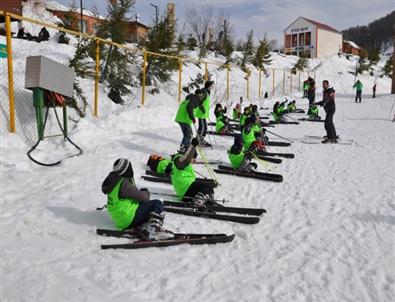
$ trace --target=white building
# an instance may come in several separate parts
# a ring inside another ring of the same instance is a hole
[[[342,33],[327,25],[303,17],[299,17],[284,30],[284,54],[291,55],[298,55],[305,54],[308,58],[325,57],[342,52]]]

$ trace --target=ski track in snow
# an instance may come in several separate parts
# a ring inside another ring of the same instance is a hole
[[[6,142],[2,148],[2,169],[5,173],[2,189],[2,209],[1,213],[2,241],[3,301],[123,301],[131,299],[139,301],[392,301],[394,297],[394,249],[393,232],[395,223],[394,186],[394,124],[372,116],[385,116],[392,99],[386,97],[357,105],[339,97],[335,123],[338,132],[342,137],[355,139],[353,145],[309,145],[297,142],[286,148],[273,147],[268,151],[289,152],[295,153],[295,159],[284,159],[281,165],[268,164],[259,168],[284,175],[284,182],[280,184],[221,175],[217,175],[223,185],[216,190],[216,197],[224,197],[235,206],[265,207],[268,211],[257,225],[241,225],[168,213],[165,224],[169,229],[186,232],[217,232],[236,233],[233,243],[210,246],[186,246],[140,250],[99,250],[99,244],[106,242],[127,242],[127,239],[101,238],[95,235],[95,227],[113,228],[112,224],[105,211],[98,212],[95,208],[105,203],[105,197],[100,191],[100,185],[115,159],[122,156],[131,159],[134,165],[135,178],[139,186],[171,192],[171,185],[144,182],[140,178],[146,168],[145,163],[150,153],[169,155],[175,151],[181,138],[179,128],[168,117],[173,115],[175,108],[170,106],[121,112],[116,118],[81,123],[70,137],[84,148],[84,156],[65,160],[59,168],[43,168],[30,163],[25,155],[27,147],[21,140],[6,133],[2,134]],[[323,124],[305,122],[298,125],[280,125],[270,130],[287,137],[302,137],[306,134],[324,135]],[[230,146],[233,138],[215,137],[217,144],[224,147],[205,150],[209,159],[225,158],[225,146]],[[207,175],[203,165],[198,165],[196,170]],[[156,120],[146,124],[154,115]]]

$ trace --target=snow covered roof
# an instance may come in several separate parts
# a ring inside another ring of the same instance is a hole
[[[321,23],[304,17],[302,17],[302,18],[311,23],[315,25],[319,28],[326,30],[335,32],[341,34],[342,34],[341,32],[326,24]]]
[[[67,6],[62,5],[55,1],[50,1],[46,0],[45,3],[46,8],[51,11],[69,11],[72,9],[69,7],[65,7]],[[92,12],[88,10],[84,9],[83,10],[83,15],[97,18],[101,19],[105,19],[106,18],[100,15],[96,15]],[[80,13],[80,10],[77,6],[76,8],[72,10],[76,12],[76,13]]]
[[[344,42],[348,44],[352,47],[357,49],[361,49],[360,48],[355,42],[347,40],[344,40]]]

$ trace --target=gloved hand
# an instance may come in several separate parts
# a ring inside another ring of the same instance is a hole
[[[192,146],[196,147],[199,143],[198,139],[196,137],[194,138],[193,138],[191,142]]]
[[[193,123],[196,123],[196,119],[194,117],[192,120]]]

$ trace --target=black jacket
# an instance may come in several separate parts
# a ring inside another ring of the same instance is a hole
[[[121,185],[119,192],[119,198],[123,199],[126,198],[130,198],[138,202],[146,202],[150,200],[150,195],[148,191],[144,190],[140,190],[133,184],[132,180],[120,176],[114,172],[110,172],[102,184],[102,192],[105,194],[109,194],[120,180],[123,178],[124,180]]]
[[[326,113],[334,113],[336,109],[335,102],[335,91],[333,88],[329,88],[323,91],[323,100],[315,104],[323,106]]]
[[[192,121],[195,117],[194,116],[194,109],[201,105],[201,101],[199,97],[193,94],[189,94],[186,98],[186,100],[189,100],[189,102],[186,108],[189,117]]]

